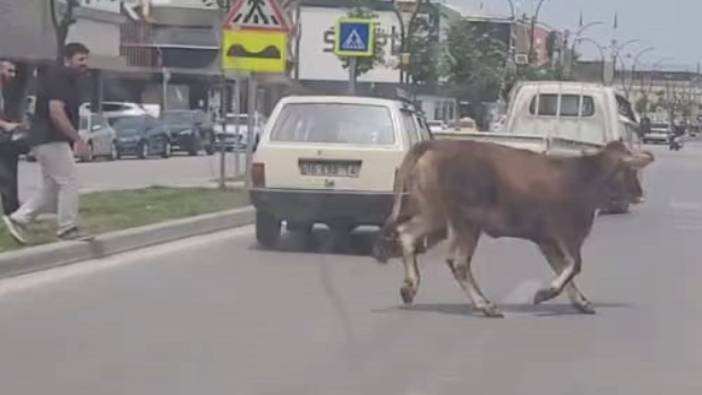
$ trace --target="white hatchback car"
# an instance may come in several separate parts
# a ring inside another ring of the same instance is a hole
[[[358,226],[381,226],[391,211],[396,173],[406,153],[415,143],[433,138],[425,122],[418,114],[413,106],[400,101],[374,98],[335,96],[293,96],[282,99],[277,105],[256,146],[253,162],[250,196],[256,210],[256,234],[258,242],[265,247],[274,247],[281,235],[281,223],[285,221],[289,230],[309,233],[315,223],[325,224],[335,231],[348,232]]]

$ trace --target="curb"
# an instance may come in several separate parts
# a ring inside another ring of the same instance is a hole
[[[100,258],[191,237],[249,225],[254,223],[255,213],[253,207],[249,206],[238,209],[192,217],[104,234],[99,236],[92,242],[58,242],[0,254],[0,278],[6,278],[67,265],[87,260]]]

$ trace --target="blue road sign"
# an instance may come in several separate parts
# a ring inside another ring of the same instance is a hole
[[[374,19],[343,18],[339,20],[336,31],[335,49],[335,53],[340,56],[363,57],[373,56],[374,51],[374,46],[375,42],[374,33]]]

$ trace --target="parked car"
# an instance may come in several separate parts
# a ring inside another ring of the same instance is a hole
[[[472,118],[468,117],[463,117],[456,123],[452,127],[436,132],[432,131],[434,136],[438,138],[446,138],[450,139],[455,138],[462,138],[463,135],[467,135],[473,133],[478,133],[477,124]]]
[[[644,144],[668,144],[673,135],[673,128],[671,124],[667,123],[652,123],[650,128],[650,132],[644,134],[642,139],[643,139]]]
[[[281,222],[285,221],[289,230],[309,233],[315,223],[326,224],[338,235],[364,225],[381,226],[389,214],[393,204],[396,172],[406,154],[415,143],[433,138],[430,132],[412,105],[401,101],[374,98],[339,96],[289,96],[278,103],[263,131],[254,153],[250,195],[256,210],[256,236],[259,243],[267,248],[275,246],[281,234]]]
[[[217,147],[221,147],[222,141],[226,150],[243,149],[247,147],[248,125],[248,114],[237,114],[229,113],[225,119],[226,127],[223,129],[221,122],[216,122],[213,127],[214,132],[217,139]],[[254,136],[259,136],[266,122],[265,118],[261,113],[256,113],[254,120]],[[238,126],[238,134],[237,131],[237,124]]]
[[[447,126],[443,121],[439,120],[428,120],[427,123],[429,128],[432,133],[437,133],[445,131],[448,127]]]
[[[170,157],[172,150],[172,145],[170,139],[170,135],[165,124],[157,119],[149,115],[135,115],[131,116],[121,116],[108,118],[108,121],[116,132],[116,149],[117,157],[121,158],[125,156],[135,156],[141,159],[153,156],[160,156],[164,158]]]
[[[109,117],[133,115],[142,115],[147,114],[157,118],[160,116],[160,105],[156,104],[151,104],[145,103],[145,104],[129,102],[105,101],[101,103],[101,112],[105,117]],[[91,103],[83,103],[80,107],[80,113],[90,112],[97,113],[97,111],[93,111],[91,107]]]
[[[195,157],[202,149],[209,155],[213,154],[215,150],[215,137],[212,123],[207,118],[207,114],[200,110],[170,110],[163,113],[163,121],[166,125],[169,131],[171,137],[171,141],[174,150],[184,151]]]
[[[81,114],[78,132],[88,145],[90,149],[89,155],[82,160],[87,162],[91,161],[98,157],[102,157],[111,160],[116,160],[118,156],[116,144],[116,132],[108,123],[106,119],[102,115],[96,114]]]

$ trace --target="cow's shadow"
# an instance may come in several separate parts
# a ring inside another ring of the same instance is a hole
[[[541,317],[552,317],[576,315],[585,316],[568,303],[546,303],[537,305],[531,304],[497,304],[498,308],[508,317],[513,314],[518,315],[526,314]],[[400,312],[403,313],[435,313],[449,315],[455,315],[467,317],[478,317],[483,318],[482,314],[469,304],[419,304],[399,306],[374,311],[380,313]],[[596,311],[612,309],[627,309],[633,306],[623,303],[593,303]]]

